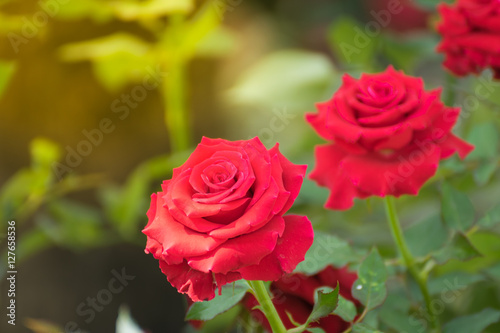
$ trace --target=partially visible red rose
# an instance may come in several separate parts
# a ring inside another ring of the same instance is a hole
[[[314,302],[315,290],[320,287],[328,287],[335,288],[338,280],[339,286],[339,293],[345,298],[353,302],[358,306],[361,304],[351,296],[351,288],[357,278],[356,273],[350,271],[346,268],[339,269],[329,266],[315,275],[309,276],[299,273],[286,275],[281,279],[271,284],[271,290],[273,294],[273,303],[286,328],[290,329],[295,327],[288,317],[286,313],[290,313],[294,321],[301,324],[305,323],[313,308]],[[312,327],[320,327],[328,333],[338,333],[342,332],[348,328],[350,324],[344,321],[339,317],[335,315],[330,315],[320,319],[318,323],[313,324]],[[244,300],[244,305],[252,314],[253,318],[266,328],[270,333],[271,329],[267,320],[260,310],[252,310],[258,303],[254,296],[249,293]]]
[[[462,76],[469,74],[477,74],[486,68],[491,67],[494,73],[496,79],[500,79],[500,2],[497,0],[459,0],[453,5],[442,4],[438,7],[442,20],[438,26],[438,30],[443,37],[442,41],[438,46],[438,51],[445,54],[444,66],[457,75]]]
[[[279,279],[282,275],[293,271],[298,263],[302,261],[313,240],[313,230],[310,222],[306,217],[293,215],[282,216],[292,205],[299,192],[307,166],[293,164],[280,153],[277,145],[268,151],[257,137],[251,140],[230,142],[226,140],[204,138],[185,163],[173,171],[172,179],[164,181],[161,192],[152,195],[151,205],[148,214],[149,222],[142,232],[147,235],[146,253],[151,253],[159,261],[160,267],[170,283],[180,292],[186,294],[194,301],[210,300],[214,297],[216,288],[239,279],[272,281]]]
[[[309,176],[321,186],[327,187],[332,191],[325,207],[335,209],[347,209],[352,207],[354,197],[363,198],[373,195],[383,197],[387,195],[399,196],[405,194],[417,194],[422,185],[436,172],[440,160],[449,157],[456,151],[463,159],[474,147],[452,135],[451,130],[458,117],[460,109],[447,107],[440,101],[440,89],[424,91],[423,81],[419,78],[408,76],[389,67],[385,72],[377,74],[364,74],[357,80],[348,75],[344,76],[342,85],[330,100],[316,105],[320,113],[306,115],[307,120],[321,137],[332,142],[315,148],[316,166]]]
[[[415,1],[411,0],[365,0],[366,4],[371,20],[378,22],[381,26],[386,28],[395,32],[405,32],[419,30],[427,28],[428,24],[428,20],[431,13],[415,4]]]

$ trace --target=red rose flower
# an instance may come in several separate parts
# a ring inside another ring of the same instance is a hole
[[[458,0],[457,4],[452,5],[442,4],[438,7],[442,20],[437,29],[443,37],[442,41],[438,46],[438,51],[445,54],[444,66],[457,75],[464,76],[470,73],[479,73],[484,69],[488,67],[492,67],[496,79],[500,79],[500,2],[497,0]]]
[[[271,290],[273,294],[273,303],[286,328],[290,329],[295,327],[288,317],[287,312],[291,315],[294,321],[301,324],[305,323],[313,308],[314,302],[315,290],[320,287],[327,287],[336,288],[338,280],[339,286],[339,293],[345,298],[352,301],[357,305],[361,304],[351,296],[351,290],[352,286],[357,278],[356,274],[347,270],[347,268],[339,269],[329,266],[322,271],[312,276],[308,276],[301,273],[286,275],[281,279],[271,284]],[[335,315],[330,315],[320,319],[318,323],[313,324],[312,327],[320,327],[328,333],[338,333],[342,332],[348,328],[350,324],[344,321],[339,317]],[[265,317],[260,310],[252,310],[258,303],[253,295],[248,294],[244,300],[244,306],[251,312],[252,316],[259,324],[264,326],[269,331],[271,331],[270,325]]]
[[[390,30],[397,32],[406,32],[424,29],[426,29],[428,25],[428,20],[431,13],[415,4],[415,0],[365,0],[365,7],[367,7],[371,20],[377,22],[382,26]]]
[[[344,76],[342,85],[330,101],[316,105],[320,113],[306,115],[306,119],[322,137],[334,142],[316,147],[316,167],[309,176],[320,185],[327,187],[332,191],[325,207],[335,209],[346,209],[352,206],[354,197],[363,198],[373,195],[382,196],[388,195],[417,194],[422,185],[435,173],[440,160],[448,157],[457,151],[462,159],[474,148],[449,132],[459,116],[459,108],[446,107],[440,100],[440,89],[424,91],[422,79],[408,76],[389,67],[385,72],[378,74],[363,74],[358,81],[348,75]]]
[[[307,166],[293,164],[280,153],[277,145],[268,151],[258,139],[232,142],[220,139],[203,139],[184,165],[173,170],[172,180],[163,181],[163,191],[152,195],[151,205],[148,214],[149,221],[143,232],[147,237],[146,253],[152,253],[159,261],[160,267],[170,283],[182,293],[186,294],[194,301],[213,299],[215,288],[242,278],[249,280],[278,280],[283,274],[291,272],[303,258],[313,241],[313,231],[309,220],[305,217],[293,215],[283,216],[298,195]]]

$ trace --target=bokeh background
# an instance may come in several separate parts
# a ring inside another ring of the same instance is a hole
[[[408,226],[439,213],[438,182],[445,177],[470,196],[479,216],[500,198],[498,166],[499,93],[492,93],[480,101],[473,91],[480,84],[495,92],[500,91],[500,85],[488,81],[492,74],[455,81],[441,68],[442,56],[434,52],[439,39],[434,28],[438,19],[434,1],[401,0],[402,12],[383,16],[390,8],[389,0],[310,1],[292,0],[151,0],[145,1],[65,0],[17,1],[1,0],[0,5],[0,177],[2,309],[5,305],[7,286],[5,278],[7,220],[16,220],[17,326],[6,325],[5,315],[0,323],[1,332],[50,332],[65,331],[114,332],[120,308],[124,323],[128,313],[138,325],[148,332],[192,332],[195,328],[184,325],[185,301],[167,282],[152,256],[144,254],[145,237],[140,231],[145,225],[150,193],[159,190],[161,181],[170,177],[172,168],[181,164],[203,136],[238,140],[258,136],[269,148],[279,141],[281,151],[295,163],[313,164],[312,148],[321,141],[304,121],[304,113],[314,111],[314,104],[330,98],[346,72],[355,75],[383,70],[389,64],[425,79],[428,89],[445,85],[444,98],[465,109],[456,133],[481,146],[464,164],[452,157],[416,200],[402,198],[401,218]],[[328,192],[307,180],[294,209],[309,216],[317,230],[329,231],[363,248],[377,243],[385,254],[393,252],[378,198],[358,203],[350,212],[326,212],[322,207]],[[439,269],[438,275],[454,274],[473,284],[473,288],[462,293],[451,309],[466,311],[478,304],[500,308],[499,274],[500,238],[497,234],[478,233],[473,240],[485,256],[466,265],[454,263]],[[123,270],[134,278],[89,320],[76,309],[107,287],[114,272]],[[234,312],[205,327],[205,331],[225,332]],[[453,310],[443,316],[454,317]]]

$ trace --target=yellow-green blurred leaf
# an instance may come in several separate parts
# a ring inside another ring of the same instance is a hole
[[[22,16],[18,15],[8,15],[0,12],[0,33],[10,33],[15,31],[19,31],[22,28],[23,24]]]
[[[62,19],[69,20],[76,20],[86,18],[90,18],[98,22],[105,22],[111,20],[113,17],[113,13],[112,8],[109,7],[105,1],[99,0],[80,0],[76,1],[71,1],[65,4],[61,4],[57,9],[57,17]]]
[[[163,16],[174,13],[189,13],[193,8],[194,4],[194,0],[151,0],[147,1],[115,1],[108,4],[117,18],[127,21],[141,19],[149,19]]]
[[[1,97],[9,82],[16,69],[16,63],[13,61],[1,61],[0,59],[0,97]]]
[[[39,137],[32,140],[30,147],[32,163],[33,168],[37,168],[42,167],[50,169],[52,163],[60,160],[61,156],[61,148],[55,143],[49,140],[44,138]]]
[[[179,51],[184,59],[189,59],[193,56],[200,42],[215,29],[220,25],[221,21],[220,13],[217,11],[217,7],[209,0],[196,14],[192,19],[187,22],[181,31],[175,31],[174,34],[182,34],[176,37],[182,40],[174,40],[174,43],[183,42],[179,45],[181,49]]]
[[[39,319],[27,318],[25,321],[25,326],[33,332],[36,333],[64,333],[63,329],[52,323],[48,321]]]
[[[151,68],[155,62],[154,55],[150,53],[151,45],[136,37],[130,34],[124,33],[117,33],[108,36],[78,43],[68,44],[60,49],[60,54],[63,60],[70,61],[76,61],[89,60],[93,62],[95,74],[103,85],[110,91],[117,91],[129,82],[142,82],[147,72],[148,68]]]
[[[111,35],[82,42],[67,44],[60,49],[60,55],[64,61],[76,61],[89,60],[112,56],[118,53],[126,53],[137,56],[142,56],[149,50],[150,45],[139,38],[133,35],[125,33],[116,33]]]
[[[229,30],[222,27],[218,27],[201,40],[196,47],[195,55],[202,56],[209,56],[214,57],[223,56],[228,54],[235,49],[236,43],[235,37]]]

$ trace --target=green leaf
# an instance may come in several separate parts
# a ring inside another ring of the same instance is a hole
[[[209,301],[201,302],[196,302],[191,305],[186,315],[186,320],[199,320],[206,321],[212,319],[219,314],[228,310],[241,301],[241,300],[250,288],[247,282],[243,280],[239,280],[234,283],[222,287],[221,295],[216,294],[215,298]]]
[[[9,219],[19,218],[18,213],[19,211],[26,202],[28,197],[33,195],[33,193],[42,194],[44,190],[45,179],[40,179],[39,175],[31,170],[23,169],[17,172],[10,178],[6,182],[1,189],[0,194],[0,214],[4,220]]]
[[[428,35],[406,36],[404,38],[387,34],[382,34],[380,37],[383,54],[387,57],[391,64],[394,64],[396,68],[404,70],[406,72],[413,72],[416,65],[424,59],[429,60],[430,57],[435,56],[435,46],[437,41],[435,36]]]
[[[443,327],[443,333],[481,333],[485,328],[494,323],[500,320],[500,311],[489,308],[485,309],[472,315],[464,316],[456,318],[447,323]]]
[[[42,214],[38,215],[36,222],[45,233],[55,242],[73,249],[80,249],[101,244],[105,240],[107,236],[102,230],[103,220],[100,211],[90,206],[87,206],[75,201],[63,200],[59,200],[49,203],[48,208],[50,215]]]
[[[229,29],[219,26],[208,34],[196,44],[196,48],[195,52],[197,56],[220,57],[225,56],[233,51],[236,47],[236,37]]]
[[[411,304],[409,295],[407,294],[406,287],[402,285],[394,284],[396,285],[391,285],[391,291],[380,310],[378,314],[379,319],[388,326],[392,328],[397,332],[416,333],[425,332],[425,328],[420,320],[417,320],[410,317],[410,310]]]
[[[432,295],[441,293],[442,296],[445,293],[453,293],[455,299],[470,285],[477,282],[484,281],[485,277],[481,274],[474,274],[463,272],[453,272],[430,279],[428,285],[429,293]]]
[[[481,217],[477,223],[478,226],[482,228],[491,228],[500,223],[500,203],[495,206],[486,212],[486,213],[482,218]]]
[[[496,157],[498,151],[500,140],[500,136],[497,127],[495,123],[487,122],[477,124],[473,127],[466,138],[466,142],[467,141],[475,146],[475,148],[467,157],[468,160],[481,159],[491,159]]]
[[[23,260],[28,257],[52,245],[52,243],[44,232],[38,228],[34,228],[24,232],[19,238],[16,247],[16,253],[18,260]]]
[[[352,286],[352,296],[357,299],[365,306],[368,311],[378,306],[383,303],[387,295],[387,289],[385,283],[387,279],[387,271],[383,260],[376,249],[374,248],[361,264],[358,271],[358,278]]]
[[[473,246],[468,238],[464,234],[460,233],[456,233],[452,240],[443,248],[432,254],[432,256],[438,264],[443,264],[452,259],[455,259],[461,261],[465,261],[476,257],[481,256],[481,253]]]
[[[142,20],[148,20],[174,13],[189,13],[194,7],[194,0],[147,0],[145,1],[137,1],[133,2],[129,1],[116,1],[108,3],[109,6],[117,17],[125,21]]]
[[[105,207],[105,212],[122,236],[126,238],[133,238],[137,231],[138,224],[145,218],[145,214],[149,203],[148,187],[150,178],[146,168],[140,166],[130,175],[126,183],[122,188],[110,187],[105,187],[101,189],[100,195]]]
[[[189,59],[193,57],[201,42],[206,38],[221,25],[222,18],[222,14],[218,9],[218,8],[212,1],[208,1],[201,7],[190,21],[186,23],[182,30],[173,33],[182,33],[181,38],[181,44],[177,44],[176,40],[175,42],[176,51],[182,54],[182,59]]]
[[[454,230],[458,230],[464,232],[468,230],[474,223],[475,215],[474,207],[468,197],[463,193],[455,189],[450,185],[446,183],[443,183],[441,201],[441,210],[444,221],[448,227]]]
[[[485,268],[485,273],[490,276],[498,280],[500,280],[500,262],[498,262],[498,263],[486,269]]]
[[[312,328],[307,328],[307,332],[308,331],[312,333],[325,333],[325,329],[324,331],[323,329],[319,327],[316,327]]]
[[[62,47],[59,51],[61,58],[66,61],[80,61],[89,60],[93,62],[93,68],[96,75],[102,84],[110,91],[117,91],[125,86],[125,84],[132,82],[140,84],[148,74],[147,69],[156,67],[156,62],[153,56],[149,51],[151,50],[151,45],[134,35],[126,33],[116,33],[110,35],[86,41],[68,44]]]
[[[0,190],[0,216],[4,216],[4,219],[11,219],[15,218],[22,220],[28,217],[43,201],[47,192],[53,182],[54,175],[52,168],[52,164],[60,158],[60,149],[56,144],[49,140],[42,138],[35,138],[30,142],[31,158],[31,169],[22,169],[17,172],[4,184]]]
[[[70,20],[74,21],[79,20],[86,18],[90,18],[97,22],[106,22],[112,20],[114,16],[112,10],[109,6],[105,5],[105,2],[98,0],[78,0],[80,1],[75,1],[70,4],[59,6],[57,14],[56,13],[57,17],[66,20]]]
[[[305,255],[305,260],[298,264],[294,272],[301,272],[307,275],[313,275],[324,269],[327,265],[332,265],[336,267],[342,267],[349,263],[355,262],[359,262],[364,255],[358,251],[353,250],[348,243],[348,242],[332,235],[320,232],[315,232],[314,243]]]
[[[382,322],[395,330],[395,332],[416,333],[425,332],[425,328],[421,321],[411,318],[410,320],[409,314],[398,310],[399,309],[390,309],[392,310],[384,311],[382,310],[379,316]]]
[[[353,324],[352,331],[354,333],[382,333],[382,332],[376,329],[371,328],[369,325],[362,323],[358,323],[354,325]]]
[[[320,287],[316,292],[317,300],[316,300],[312,311],[308,318],[307,323],[316,321],[321,318],[329,315],[337,307],[338,301],[339,289],[339,285],[337,281],[337,286],[335,289],[328,292],[324,292]]]
[[[440,249],[445,243],[448,236],[448,231],[443,224],[441,217],[439,215],[435,215],[411,226],[404,231],[405,238],[411,253],[415,256],[424,256],[433,251]]]
[[[499,160],[497,157],[496,159],[495,159],[491,161],[482,163],[474,170],[473,175],[477,185],[482,186],[488,183],[491,178],[497,169],[498,168]]]
[[[334,52],[343,63],[354,66],[358,65],[366,66],[373,63],[378,36],[371,37],[367,35],[364,27],[357,21],[350,17],[342,16],[335,20],[329,30],[328,37],[330,45]]]
[[[7,87],[9,85],[8,84],[16,69],[16,63],[13,61],[2,61],[4,60],[0,61],[0,98]]]
[[[354,319],[357,314],[357,310],[355,304],[349,300],[340,295],[339,294],[337,307],[333,312],[334,314],[340,316],[344,321],[349,322],[353,321]]]

